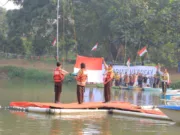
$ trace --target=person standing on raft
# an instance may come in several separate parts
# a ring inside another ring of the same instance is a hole
[[[110,102],[111,98],[111,93],[112,81],[114,77],[114,75],[113,68],[111,64],[109,65],[107,65],[104,59],[105,58],[101,58],[103,59],[104,66],[106,71],[104,82],[104,95],[105,103]]]
[[[57,62],[56,65],[57,66],[54,71],[53,77],[54,81],[54,87],[55,97],[54,102],[56,103],[60,103],[60,97],[62,90],[62,85],[65,75],[66,75],[69,73],[61,68],[61,63],[59,62]]]
[[[77,99],[79,104],[82,104],[84,100],[84,93],[87,80],[88,76],[87,71],[85,68],[85,64],[83,63],[80,64],[80,68],[81,68],[77,74],[77,76],[75,78],[77,82]]]

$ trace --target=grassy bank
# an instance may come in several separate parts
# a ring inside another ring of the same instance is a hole
[[[170,85],[171,88],[176,89],[180,89],[180,81],[176,82],[175,82]]]
[[[52,79],[53,74],[49,72],[37,70],[38,69],[28,69],[20,67],[10,66],[2,66],[4,67],[0,67],[0,73],[2,73],[7,76],[8,79],[21,79],[23,80],[36,82],[41,83],[53,83],[53,77]],[[64,82],[66,83],[70,82],[74,80],[73,77],[74,76],[69,75],[68,74],[65,78]]]

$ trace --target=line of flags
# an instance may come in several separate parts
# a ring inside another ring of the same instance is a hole
[[[96,50],[98,46],[98,41],[91,50],[91,51],[95,51]],[[52,43],[52,46],[56,46],[57,41],[55,37]]]
[[[146,46],[144,47],[140,50],[136,53],[141,57],[147,52],[147,47]],[[98,41],[93,47],[91,50],[91,51],[95,51],[96,50],[98,46]],[[52,46],[55,46],[57,42],[56,38],[55,37],[52,43]],[[129,68],[130,65],[130,59],[129,57],[126,63]]]
[[[147,47],[146,46],[144,47],[140,50],[136,53],[140,56],[140,57],[144,55],[147,51]],[[98,41],[93,47],[91,50],[91,51],[95,51],[96,50],[98,46]],[[57,42],[56,38],[55,37],[52,43],[52,46],[55,46]]]

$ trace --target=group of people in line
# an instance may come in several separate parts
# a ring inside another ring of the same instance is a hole
[[[115,86],[137,86],[141,88],[145,87],[158,88],[163,84],[160,84],[161,82],[166,80],[167,84],[167,87],[169,87],[170,80],[169,77],[169,72],[168,74],[167,69],[165,69],[164,73],[160,74],[158,70],[157,73],[153,76],[149,76],[141,74],[142,73],[132,74],[128,75],[127,73],[123,74],[122,73],[118,74],[120,73],[115,73],[115,75],[113,81]],[[168,76],[164,78],[163,78],[164,76]]]
[[[158,67],[158,71],[156,75],[153,77],[148,77],[144,76],[141,74],[137,74],[129,75],[126,73],[125,75],[119,74],[114,74],[113,67],[113,65],[109,64],[108,66],[102,57],[102,59],[104,64],[105,71],[106,71],[104,75],[104,101],[105,103],[110,102],[111,98],[111,89],[113,82],[114,79],[115,81],[115,85],[118,86],[123,84],[126,86],[131,85],[129,86],[133,86],[137,84],[139,87],[143,87],[143,84],[147,84],[148,78],[150,83],[150,86],[155,87],[159,87],[160,81],[161,80],[162,81],[162,85],[163,93],[165,93],[168,85],[169,83],[169,74],[165,68],[164,72],[162,72],[160,71],[160,67]],[[86,84],[88,77],[88,72],[87,72],[85,63],[81,63],[80,65],[80,69],[75,77],[75,79],[77,83],[77,100],[79,104],[82,104],[84,100],[84,93]],[[62,85],[64,78],[69,72],[66,71],[61,68],[61,63],[59,62],[57,62],[57,66],[54,71],[53,77],[54,81],[55,103],[60,103],[60,97],[62,90]]]
[[[88,74],[87,72],[85,63],[81,63],[80,65],[80,69],[75,77],[77,84],[77,100],[79,104],[82,104],[84,100],[84,94],[86,83],[88,78]],[[57,66],[54,71],[53,77],[54,81],[54,86],[55,98],[54,102],[56,103],[60,103],[60,97],[62,90],[62,85],[64,78],[69,72],[66,71],[61,68],[61,63],[59,62],[57,62],[56,66]],[[108,102],[110,102],[111,98],[111,91],[112,81],[114,77],[113,66],[111,65],[107,65],[103,58],[102,57],[106,72],[106,76],[104,80],[104,95],[105,103]]]

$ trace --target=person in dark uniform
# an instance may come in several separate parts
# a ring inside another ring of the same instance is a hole
[[[106,72],[106,73],[104,81],[104,95],[105,103],[108,102],[110,102],[111,98],[111,93],[112,81],[114,77],[113,69],[112,65],[107,65],[105,61],[104,62],[104,58],[103,61],[104,65]]]
[[[57,62],[56,65],[57,66],[55,70],[54,71],[53,80],[54,78],[54,87],[55,97],[54,102],[56,103],[60,103],[60,97],[62,90],[62,85],[65,75],[66,75],[69,73],[61,68],[61,63],[59,62]]]
[[[142,74],[139,73],[138,78],[138,85],[141,89],[143,85],[143,78]]]

